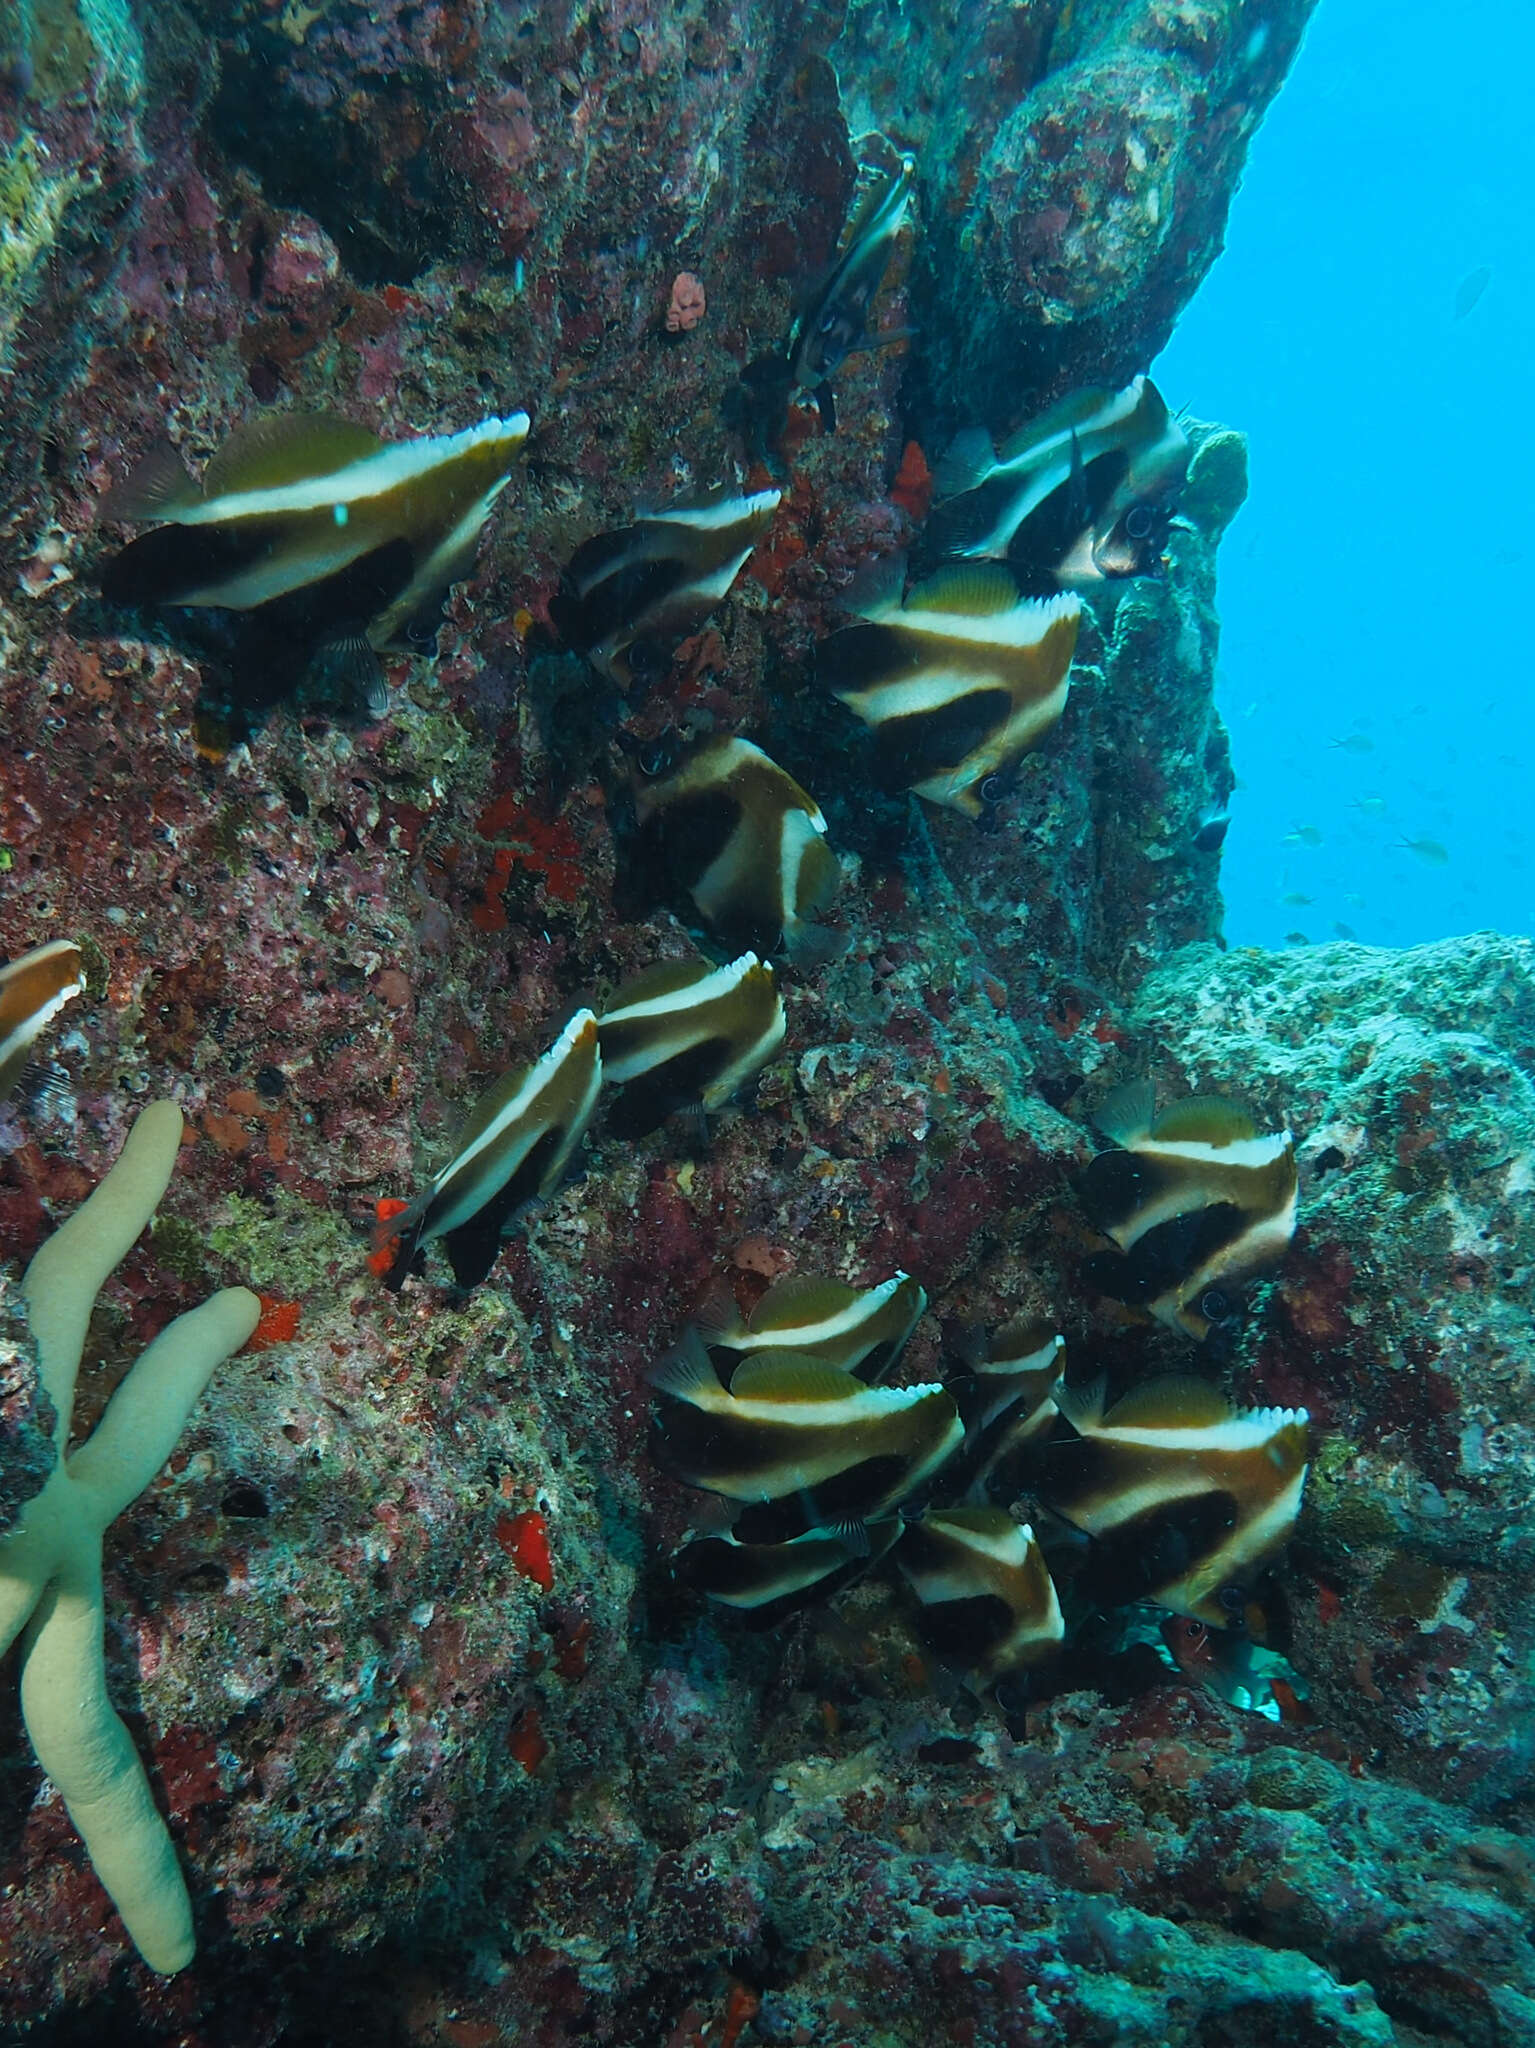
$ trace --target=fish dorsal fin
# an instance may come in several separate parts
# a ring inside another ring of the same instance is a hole
[[[793,1352],[772,1354],[762,1353],[750,1355],[733,1373],[730,1392],[737,1399],[784,1404],[845,1402],[856,1396],[868,1397],[875,1393],[855,1377],[821,1360]]]
[[[166,440],[152,446],[127,475],[109,488],[98,507],[98,518],[111,522],[134,523],[153,520],[175,523],[177,515],[202,504],[203,492],[189,472],[178,451]]]
[[[1227,1097],[1196,1096],[1168,1106],[1150,1125],[1149,1135],[1159,1141],[1200,1143],[1216,1148],[1251,1140],[1258,1135],[1257,1125],[1246,1106]]]
[[[806,1325],[842,1311],[857,1299],[860,1291],[843,1282],[807,1274],[792,1274],[776,1281],[761,1298],[751,1316],[749,1326],[754,1334]]]
[[[1064,1349],[1064,1340],[1049,1324],[1036,1322],[1021,1317],[1012,1319],[993,1334],[980,1367],[982,1371],[1004,1365],[1016,1368],[1034,1360],[1042,1367],[1056,1362]]]
[[[1032,448],[1062,434],[1086,427],[1100,411],[1116,398],[1116,392],[1108,387],[1084,387],[1069,394],[1027,422],[1003,443],[999,452],[1002,462],[1013,462]]]
[[[608,1008],[608,1014],[627,1009],[684,990],[709,977],[717,971],[710,963],[700,960],[668,960],[653,964],[616,990]]]
[[[1147,1134],[1153,1124],[1155,1109],[1155,1091],[1153,1083],[1148,1077],[1119,1084],[1104,1098],[1092,1115],[1093,1124],[1106,1137],[1119,1145],[1128,1145]]]
[[[941,568],[907,595],[906,612],[941,612],[948,615],[991,616],[1016,609],[1021,599],[1018,584],[1009,570],[1001,565],[983,562],[964,562]]]
[[[236,428],[209,462],[204,474],[203,491],[207,499],[277,488],[333,473],[377,453],[383,444],[369,428],[332,414],[281,413],[246,422]]]
[[[940,501],[960,495],[975,488],[989,476],[998,461],[990,432],[984,426],[974,426],[963,430],[953,439],[940,457],[932,473],[934,499]]]
[[[721,1396],[724,1391],[718,1374],[703,1342],[695,1330],[690,1329],[667,1355],[649,1373],[650,1384],[657,1390],[687,1400],[705,1396]]]
[[[1176,1374],[1155,1377],[1125,1394],[1103,1418],[1105,1429],[1193,1429],[1211,1427],[1230,1421],[1234,1412],[1218,1385],[1192,1375]]]

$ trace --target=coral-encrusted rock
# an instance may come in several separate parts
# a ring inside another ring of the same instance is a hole
[[[1241,1364],[1264,1399],[1308,1405],[1317,1421],[1318,1452],[1297,1554],[1315,1588],[1299,1608],[1303,1662],[1314,1675],[1325,1721],[1423,1784],[1487,1810],[1530,1795],[1535,1532],[1528,1505],[1535,1454],[1535,1367],[1529,1336],[1535,1257],[1535,952],[1529,942],[1483,934],[1401,954],[1340,945],[1276,954],[1192,949],[1145,983],[1132,1020],[1136,1051],[1176,1094],[1185,1084],[1242,1094],[1297,1132],[1302,1180],[1301,1228],[1270,1305],[1245,1336]]]
[[[0,1272],[0,1535],[12,1526],[28,1500],[41,1490],[57,1459],[52,1434],[57,1419],[40,1383],[36,1348],[15,1281]]]

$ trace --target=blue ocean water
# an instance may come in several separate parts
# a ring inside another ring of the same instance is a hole
[[[1220,554],[1221,692],[1239,779],[1223,873],[1231,943],[1280,944],[1291,934],[1403,946],[1481,927],[1528,933],[1535,922],[1535,727],[1529,618],[1535,430],[1529,366],[1535,318],[1535,244],[1529,212],[1535,153],[1528,84],[1535,75],[1535,11],[1526,0],[1322,0],[1293,73],[1258,134],[1222,255],[1156,369],[1170,402],[1249,432],[1253,491]]]

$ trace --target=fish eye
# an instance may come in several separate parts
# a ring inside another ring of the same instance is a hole
[[[1139,540],[1147,538],[1153,530],[1156,516],[1152,508],[1141,505],[1132,508],[1125,519],[1125,531],[1131,539]]]
[[[1198,1620],[1191,1620],[1187,1623],[1186,1636],[1188,1643],[1197,1646],[1203,1642],[1207,1633],[1205,1624]]]
[[[999,774],[993,773],[985,777],[978,786],[977,795],[982,802],[989,805],[1000,801],[1005,793],[1004,778]]]
[[[1240,1616],[1246,1604],[1246,1594],[1242,1586],[1232,1583],[1221,1588],[1219,1595],[1219,1602],[1224,1612],[1229,1616]]]
[[[1233,1320],[1236,1314],[1236,1307],[1228,1295],[1221,1288],[1209,1288],[1202,1294],[1199,1304],[1200,1313],[1211,1323],[1220,1323]]]
[[[627,662],[631,671],[642,676],[654,676],[666,666],[667,658],[661,649],[652,641],[640,639],[632,643],[627,652]]]
[[[641,772],[650,777],[662,775],[672,766],[677,756],[678,748],[675,734],[669,730],[640,749],[636,757]]]

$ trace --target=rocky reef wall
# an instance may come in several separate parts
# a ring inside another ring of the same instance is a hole
[[[97,1180],[143,1098],[173,1091],[192,1126],[172,1196],[100,1300],[76,1404],[83,1435],[148,1336],[226,1280],[265,1298],[254,1344],[220,1371],[163,1476],[107,1540],[109,1677],[167,1810],[199,1918],[199,1960],[168,1983],[138,1965],[0,1690],[0,2016],[13,2035],[64,2042],[105,2024],[124,2042],[668,2043],[1515,2042],[1531,2037],[1527,1338],[1532,977],[1528,948],[1490,937],[1421,954],[1221,952],[1217,859],[1192,841],[1232,781],[1213,696],[1216,548],[1245,488],[1238,436],[1203,429],[1169,574],[1093,609],[1066,715],[984,830],[870,797],[806,659],[862,558],[911,539],[932,432],[965,411],[1002,425],[1072,382],[1141,367],[1212,258],[1246,139],[1293,52],[1307,9],[1238,5],[791,6],[169,5],[140,15],[137,71],[80,0],[78,76],[11,65],[5,147],[94,168],[91,187],[55,194],[9,304],[1,942],[81,937],[89,986],[48,1047],[58,1071],[4,1108],[0,1253],[14,1270]],[[1055,1320],[1075,1361],[1187,1366],[1191,1354],[1083,1288],[1088,1237],[1071,1192],[1098,1092],[1149,1067],[1164,1084],[1240,1092],[1302,1140],[1303,1225],[1286,1269],[1209,1371],[1318,1418],[1313,1486],[1285,1575],[1308,1714],[1282,1727],[1226,1707],[1192,1673],[1122,1700],[1080,1689],[1003,1725],[919,1653],[890,1594],[872,1585],[765,1643],[715,1622],[677,1591],[665,1564],[695,1505],[649,1466],[644,1373],[713,1275],[917,1273],[933,1298],[908,1359],[927,1378],[958,1331],[1022,1312]],[[679,474],[723,475],[733,443],[721,401],[836,240],[865,127],[919,152],[921,234],[880,318],[916,337],[849,362],[834,437],[794,415],[786,503],[730,602],[631,726],[748,731],[808,782],[845,860],[842,958],[789,980],[786,1047],[702,1151],[604,1140],[467,1302],[418,1282],[391,1299],[366,1266],[375,1201],[408,1191],[478,1089],[682,934],[624,907],[609,738],[585,672],[555,649],[544,608],[570,547]],[[535,430],[431,662],[394,663],[387,717],[352,727],[290,705],[231,748],[198,742],[193,655],[94,596],[101,491],[165,429],[194,454],[263,407],[336,405],[393,438],[527,403]],[[5,1514],[29,1494],[44,1431],[19,1325],[0,1382]],[[705,279],[708,318],[673,341],[661,323],[677,270]]]

